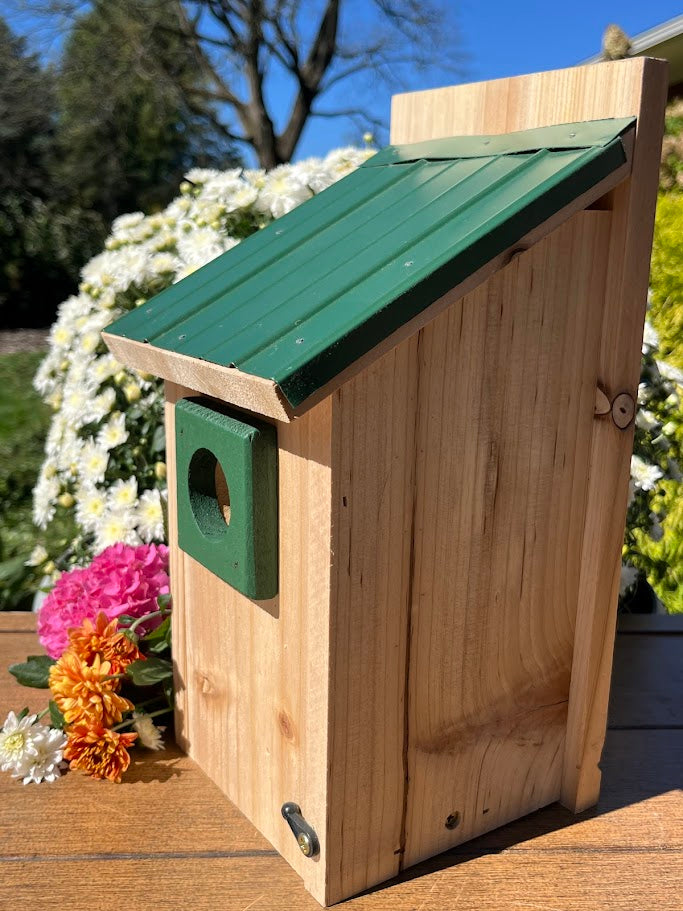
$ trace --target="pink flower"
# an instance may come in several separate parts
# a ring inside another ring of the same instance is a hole
[[[37,623],[38,637],[50,657],[59,658],[68,645],[68,630],[81,625],[85,618],[94,619],[101,610],[111,620],[123,614],[138,617],[155,610],[157,596],[169,593],[168,560],[168,546],[155,544],[134,546],[117,543],[107,548],[95,558],[87,568],[78,569],[62,574],[40,609]],[[160,618],[155,618],[137,629],[143,634],[158,625]]]

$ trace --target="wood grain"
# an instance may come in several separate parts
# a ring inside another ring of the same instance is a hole
[[[277,384],[271,380],[247,374],[235,368],[228,367],[111,334],[104,331],[102,337],[114,356],[122,363],[141,371],[160,377],[172,384],[190,388],[199,393],[219,399],[241,409],[284,422],[291,421],[292,412]]]
[[[587,484],[610,219],[610,212],[588,211],[573,218],[423,330],[421,342],[417,439],[415,554],[412,593],[408,729],[409,781],[405,866],[558,799],[560,789]],[[458,814],[456,828],[447,828],[447,817]]]
[[[333,395],[333,486],[330,701],[328,763],[328,822],[327,826],[328,874],[326,901],[331,904],[398,873],[403,821],[405,781],[405,677],[411,558],[413,477],[417,396],[417,335],[379,360]]]

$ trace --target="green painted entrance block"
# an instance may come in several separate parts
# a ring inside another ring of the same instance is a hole
[[[277,444],[276,429],[269,424],[239,415],[239,419],[222,406],[203,399],[182,399],[175,405],[176,435],[178,526],[179,547],[220,578],[248,597],[257,600],[272,598],[277,594],[278,569]]]

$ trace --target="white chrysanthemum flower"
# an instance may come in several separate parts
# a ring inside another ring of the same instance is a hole
[[[224,244],[224,237],[218,232],[211,228],[206,227],[197,229],[178,239],[177,245],[179,254],[184,264],[202,265],[210,261],[223,253],[225,249]]]
[[[116,399],[115,390],[111,387],[106,387],[90,404],[89,408],[90,414],[90,420],[94,422],[99,422],[109,415],[114,407]]]
[[[164,743],[161,735],[165,728],[156,726],[150,716],[143,713],[133,712],[133,728],[138,734],[140,744],[150,750],[157,751],[164,749]]]
[[[95,359],[92,366],[93,378],[100,384],[115,375],[122,367],[111,354],[107,353]]]
[[[661,470],[657,465],[647,463],[634,454],[631,458],[631,477],[636,488],[647,491],[653,490],[657,481],[664,475]]]
[[[77,493],[76,518],[79,524],[87,531],[95,531],[106,512],[106,492],[92,485],[88,485],[80,489]]]
[[[335,150],[329,153],[324,160],[325,167],[330,171],[333,178],[333,182],[343,177],[360,166],[369,158],[375,154],[373,150],[363,150],[352,147],[348,147]]]
[[[131,229],[141,224],[145,219],[144,212],[136,212],[124,214],[113,220],[112,227],[112,233],[114,236],[127,232]]]
[[[318,193],[330,186],[335,181],[330,171],[322,160],[318,158],[310,158],[297,164],[297,172],[300,179],[307,186],[316,193]]]
[[[38,715],[27,715],[20,720],[14,712],[10,711],[0,731],[0,770],[4,771],[13,770],[28,756],[35,756],[37,752],[34,745],[35,733],[34,726]]]
[[[128,438],[128,432],[125,426],[125,416],[122,412],[117,412],[112,414],[108,422],[100,428],[97,438],[97,444],[104,450],[109,451],[125,443]]]
[[[203,187],[199,198],[203,201],[210,202],[215,202],[227,200],[238,192],[243,186],[243,182],[240,177],[240,169],[233,170],[219,173],[214,177],[207,181]]]
[[[75,330],[75,326],[64,321],[58,320],[51,328],[49,336],[49,341],[50,345],[56,348],[66,349],[70,344],[73,338]]]
[[[137,545],[142,542],[135,530],[135,521],[136,517],[134,511],[125,512],[119,510],[112,512],[106,512],[95,530],[95,543],[96,551],[100,552],[115,543],[120,542],[131,545]]]
[[[42,725],[35,725],[33,740],[33,752],[24,754],[23,758],[17,763],[12,773],[14,778],[22,778],[24,785],[31,783],[39,784],[43,781],[53,782],[60,777],[62,769],[66,765],[63,761],[63,754],[67,741],[67,737],[62,731]]]
[[[242,183],[226,201],[226,212],[234,212],[238,210],[247,209],[254,205],[258,196],[258,190],[253,186],[246,183]]]
[[[164,540],[164,519],[160,493],[156,488],[142,492],[137,509],[137,532],[145,543]]]
[[[103,480],[108,466],[109,460],[108,451],[102,446],[92,440],[88,440],[84,445],[81,454],[81,459],[79,467],[80,476],[85,484],[95,485]]]
[[[293,166],[289,165],[282,165],[267,173],[263,187],[255,204],[255,208],[259,211],[270,214],[275,218],[281,217],[312,196],[312,190],[300,179]]]
[[[35,524],[41,529],[45,529],[54,516],[56,499],[60,492],[60,483],[56,476],[47,476],[45,473],[45,467],[44,465],[34,489],[33,496],[33,519]]]
[[[87,413],[88,407],[93,396],[93,387],[89,384],[85,384],[81,382],[70,381],[64,391],[62,405],[62,415],[71,426],[73,428],[78,428],[89,422],[89,417]]]
[[[114,251],[106,251],[98,255],[85,266],[82,271],[82,277],[84,281],[96,287],[109,287],[118,292],[125,291],[132,284],[143,285],[148,273],[148,251],[138,246],[127,246]]]
[[[186,180],[196,185],[201,185],[221,175],[221,171],[215,169],[203,168],[194,168],[185,174],[185,180]]]
[[[169,253],[157,253],[150,261],[150,272],[155,275],[164,275],[176,273],[179,263],[178,258]]]
[[[109,490],[107,498],[107,506],[110,511],[127,511],[134,507],[137,501],[138,493],[136,477],[132,477],[125,480],[121,479],[115,482]]]

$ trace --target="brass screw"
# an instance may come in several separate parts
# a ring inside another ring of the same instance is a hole
[[[305,833],[301,832],[297,837],[297,841],[300,848],[302,852],[306,857],[310,857],[312,854],[312,845],[310,837]]]

